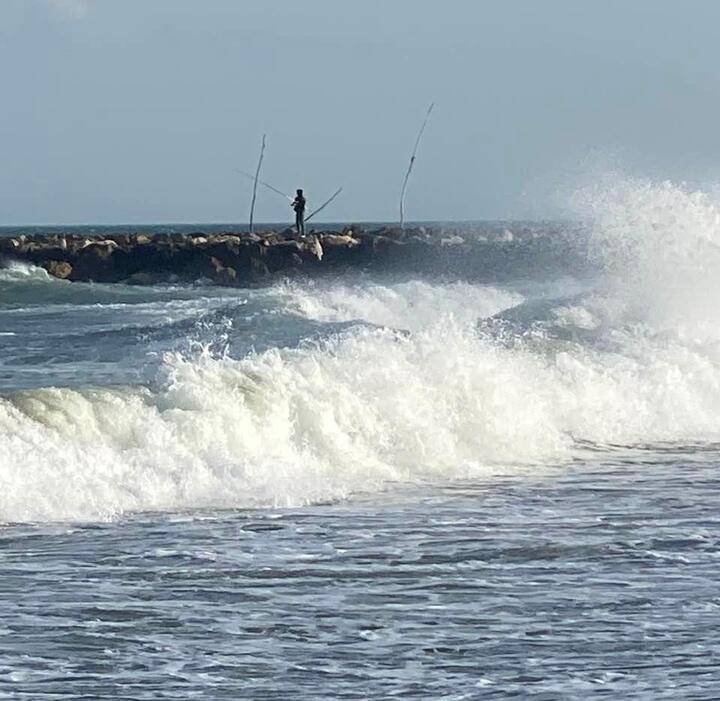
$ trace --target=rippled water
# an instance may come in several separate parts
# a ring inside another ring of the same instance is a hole
[[[661,450],[565,467],[537,478],[527,476],[415,488],[401,487],[346,503],[285,510],[137,515],[117,523],[8,529],[2,534],[0,672],[0,694],[13,698],[422,698],[617,698],[716,698],[720,682],[719,589],[716,574],[719,553],[717,450],[701,456]]]
[[[589,280],[555,268],[488,285],[483,280],[359,274],[318,282],[295,280],[249,290],[191,286],[128,287],[52,281],[43,270],[14,265],[0,273],[0,699],[511,698],[714,699],[720,697],[718,466],[720,462],[720,203],[668,184],[644,184],[591,199],[597,223],[584,247],[599,257],[601,274]]]

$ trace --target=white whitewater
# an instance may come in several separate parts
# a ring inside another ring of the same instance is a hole
[[[527,292],[466,283],[395,282],[340,282],[321,286],[293,284],[272,289],[278,308],[323,322],[365,321],[324,339],[289,349],[273,349],[239,358],[168,354],[156,388],[43,389],[13,394],[0,403],[0,520],[16,521],[111,518],[128,511],[221,507],[285,506],[343,498],[360,491],[385,489],[391,482],[445,481],[461,477],[562,464],[583,452],[587,445],[720,441],[720,335],[717,330],[720,259],[720,208],[710,196],[667,184],[627,183],[577,194],[578,213],[592,218],[591,247],[607,272],[591,293],[578,296],[571,287],[546,316],[528,319],[522,327],[501,321],[477,322],[533,299]]]

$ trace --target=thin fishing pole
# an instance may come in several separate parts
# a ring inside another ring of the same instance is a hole
[[[259,158],[253,183],[253,189],[252,196],[249,219],[249,231],[252,235],[253,231],[254,210],[256,201],[257,190],[257,186],[259,179],[259,175],[264,155],[266,144],[266,135],[263,133],[261,148]]]
[[[312,217],[323,209],[328,205],[342,192],[343,188],[339,187],[332,196],[316,209],[311,212],[305,219],[305,221],[309,221]]]
[[[258,183],[262,185],[292,202],[293,198],[270,184],[262,180],[258,179]],[[240,169],[234,169],[239,173],[245,176],[254,181],[256,177],[252,174],[247,172]]]
[[[417,136],[414,147],[405,177],[403,182],[400,199],[400,227],[404,229],[404,202],[408,181],[415,161],[418,148],[422,137],[427,125],[429,118],[435,103],[431,103],[428,109],[424,120]]]

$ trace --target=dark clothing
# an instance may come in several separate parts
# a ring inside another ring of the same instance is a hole
[[[305,235],[304,216],[306,204],[306,200],[302,195],[297,195],[292,203],[292,207],[296,214],[296,227],[298,235]]]

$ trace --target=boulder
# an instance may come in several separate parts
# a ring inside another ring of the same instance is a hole
[[[43,262],[42,267],[51,275],[60,279],[68,279],[72,275],[73,269],[71,264],[66,261],[49,260]]]
[[[126,275],[116,269],[113,263],[113,255],[119,247],[116,242],[109,240],[95,240],[83,245],[72,265],[72,280],[107,282],[123,279]]]
[[[304,250],[302,242],[294,240],[281,241],[265,249],[265,264],[270,272],[287,272],[302,266],[303,262],[303,254]]]
[[[311,235],[306,239],[305,244],[307,252],[318,262],[322,260],[324,253],[322,246],[319,239],[317,235]]]
[[[22,242],[17,238],[8,238],[0,237],[0,248],[3,250],[15,251],[21,248]]]
[[[249,271],[251,279],[261,279],[270,275],[270,272],[265,262],[262,258],[253,256],[249,260]]]
[[[363,229],[362,226],[356,224],[352,224],[344,227],[342,231],[342,235],[349,235],[355,237],[359,234],[363,233]]]
[[[234,266],[238,261],[241,245],[239,237],[219,237],[210,239],[207,245],[201,247],[210,255],[216,258],[225,265]]]
[[[212,256],[210,258],[210,264],[212,268],[212,274],[211,279],[215,282],[222,285],[235,285],[237,281],[237,273],[235,269],[231,267],[223,265],[223,262]]]
[[[98,252],[102,255],[106,255],[113,250],[118,248],[118,243],[112,239],[94,240],[87,239],[85,243],[82,247],[83,249],[92,248],[97,252]]]
[[[496,274],[503,274],[510,258],[517,262],[520,252],[533,263],[540,257],[556,260],[558,253],[536,236],[533,228],[519,228],[513,232],[502,227],[470,229],[446,226],[436,228],[410,227],[403,229],[388,227],[366,232],[353,224],[339,231],[313,232],[298,237],[291,228],[282,233],[263,231],[254,234],[229,230],[219,233],[116,234],[103,238],[79,233],[0,237],[0,255],[9,260],[19,260],[42,266],[54,277],[81,281],[114,282],[126,281],[132,284],[152,284],[176,279],[188,281],[202,279],[225,285],[245,285],[263,282],[273,274],[313,274],[324,269],[355,268],[384,270],[397,268],[422,272],[437,268],[477,274],[479,264]],[[490,246],[486,241],[499,242],[500,246]],[[518,249],[520,240],[530,244]]]
[[[241,237],[237,235],[229,234],[222,234],[213,238],[213,242],[220,244],[228,244],[236,246],[239,246],[241,242]]]
[[[35,264],[41,265],[46,261],[61,261],[68,260],[69,256],[67,250],[57,245],[48,245],[44,246],[36,243],[28,243],[19,250],[24,253],[27,259]]]
[[[320,238],[321,245],[324,251],[333,248],[352,248],[360,244],[360,240],[348,234],[335,234],[329,233],[327,234],[322,234]]]

